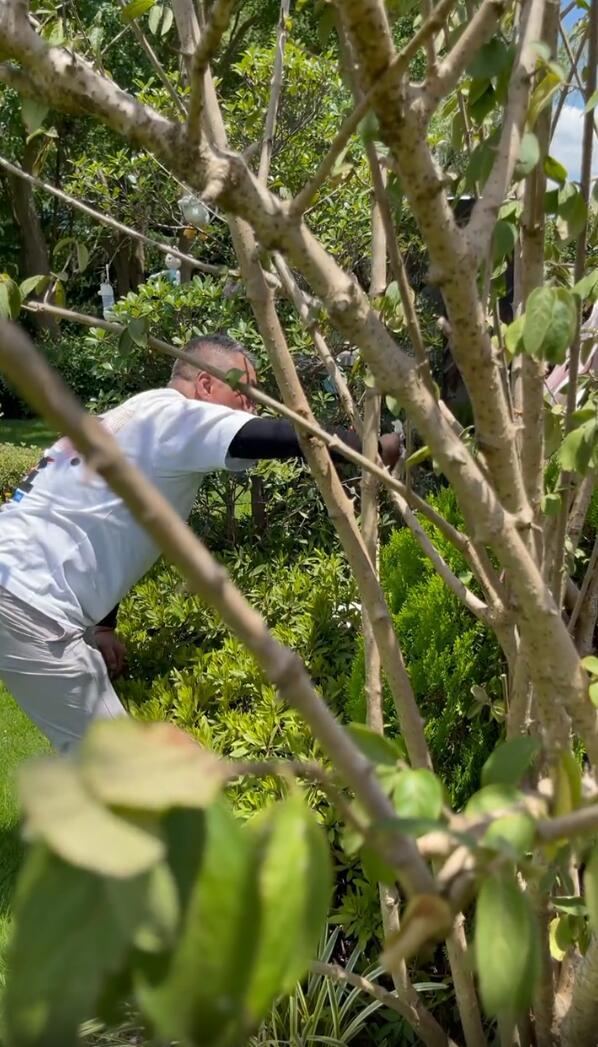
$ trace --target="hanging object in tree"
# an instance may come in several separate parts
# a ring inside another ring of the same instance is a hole
[[[210,221],[210,214],[207,208],[199,198],[190,194],[185,194],[178,202],[185,221],[189,226],[199,229],[209,225]]]
[[[167,269],[154,273],[150,276],[149,281],[152,282],[160,278],[174,285],[180,285],[181,281],[181,275],[180,271],[181,265],[181,260],[173,254],[167,253],[165,259]]]
[[[112,312],[115,302],[114,291],[109,279],[109,267],[105,266],[105,279],[101,282],[99,291],[98,293],[102,301],[102,311],[104,319],[110,319],[114,316]]]
[[[181,275],[180,271],[181,265],[181,260],[177,257],[169,253],[165,255],[165,260],[167,268],[166,271],[163,275],[168,281],[175,285],[180,285],[181,281]]]

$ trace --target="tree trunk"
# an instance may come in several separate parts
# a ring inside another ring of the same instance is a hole
[[[20,177],[7,173],[4,178],[13,219],[19,233],[21,252],[21,279],[36,275],[49,275],[51,271],[49,252],[31,185]],[[38,329],[48,331],[54,334],[58,333],[58,321],[53,317],[40,312],[33,315],[33,321]],[[38,147],[35,141],[25,146],[22,162],[23,169],[31,173]]]
[[[144,280],[144,248],[142,243],[138,241],[132,241],[124,235],[119,235],[117,240],[118,248],[113,261],[116,283],[116,299],[124,297],[131,291],[136,292],[139,286]]]

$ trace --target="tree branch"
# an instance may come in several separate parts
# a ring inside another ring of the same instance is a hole
[[[573,474],[562,472],[558,485],[561,490],[561,507],[557,522],[551,578],[553,591],[558,607],[562,605],[565,583],[564,560],[567,523],[571,498],[576,480]],[[565,436],[573,429],[573,417],[577,404],[578,378],[581,347],[581,327],[582,321],[581,308],[578,307],[576,334],[569,353],[569,367],[564,432]],[[594,112],[590,109],[584,114],[580,189],[588,215],[592,182],[592,156],[594,140]],[[596,90],[598,57],[598,0],[592,0],[589,17],[587,77],[585,88],[585,100],[587,104]],[[587,218],[577,239],[573,281],[578,282],[585,274],[588,222]]]
[[[174,87],[166,71],[157,56],[146,36],[140,27],[138,19],[133,19],[129,24],[138,42],[145,53],[150,63],[156,74],[168,92],[174,104],[180,115],[185,119],[187,115],[187,111],[178,93]],[[127,0],[119,0],[121,8],[125,8]]]
[[[274,139],[274,135],[283,79],[283,71],[284,53],[287,31],[287,21],[289,16],[290,0],[281,0],[274,65],[270,89],[270,94],[265,123],[259,167],[258,178],[263,184],[267,184]]]
[[[442,98],[455,89],[462,74],[491,34],[509,5],[509,0],[483,0],[450,52],[442,61],[435,77],[429,77],[424,88],[422,99],[425,110],[429,117]]]
[[[99,420],[87,414],[60,378],[48,366],[20,328],[0,320],[0,366],[11,384],[48,423],[67,435],[86,458],[91,468],[102,476],[167,556],[181,569],[192,589],[217,610],[225,622],[250,650],[267,677],[277,688],[282,698],[299,711],[348,785],[354,790],[373,820],[394,817],[394,808],[380,787],[369,762],[360,752],[316,692],[299,657],[272,637],[260,615],[250,607],[232,583],[225,569],[217,563],[159,492],[123,454],[117,442],[102,426]],[[393,844],[398,876],[408,893],[418,891],[436,893],[433,878],[412,841],[397,834]]]
[[[204,102],[204,76],[228,25],[236,0],[214,0],[207,24],[202,28],[201,35],[191,62],[190,77],[190,86],[191,90],[186,127],[187,140],[190,147],[195,147],[201,139],[201,127]]]
[[[416,1005],[416,1001],[411,998],[404,1002],[394,993],[390,993],[366,978],[344,968],[337,964],[329,964],[313,961],[310,966],[312,972],[337,982],[345,983],[357,988],[381,1002],[390,1009],[400,1014],[428,1047],[456,1047],[454,1041],[448,1037],[430,1013],[426,1011],[426,1020],[424,1025],[421,1013]],[[416,991],[412,992],[417,996]]]
[[[203,262],[178,250],[176,246],[159,241],[123,224],[110,216],[99,211],[71,196],[62,190],[24,171],[0,156],[0,166],[6,170],[42,190],[51,194],[61,200],[69,206],[79,210],[95,220],[151,247],[155,247],[164,254],[169,253],[192,266],[200,271],[216,275],[224,275],[229,271],[225,268]]]
[[[533,45],[541,39],[545,0],[530,0],[523,7],[519,48],[510,82],[502,131],[495,161],[481,196],[475,205],[467,229],[467,238],[474,257],[479,260],[485,257],[489,249],[499,209],[504,200],[519,154],[529,101],[531,80],[536,66],[537,56]]]
[[[305,185],[291,203],[290,210],[293,215],[298,216],[304,213],[321,187],[329,176],[335,164],[362,120],[366,116],[374,101],[384,90],[391,80],[400,79],[408,69],[409,62],[429,37],[439,30],[455,5],[457,0],[439,0],[438,4],[433,8],[431,16],[426,20],[399,54],[394,57],[369,91],[365,92],[361,100],[344,121],[333,143],[313,177]],[[495,3],[500,0],[491,0]]]

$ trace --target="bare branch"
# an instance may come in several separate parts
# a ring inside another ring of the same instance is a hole
[[[278,689],[282,698],[299,711],[348,785],[352,787],[374,820],[393,817],[395,809],[380,787],[370,765],[317,694],[299,657],[274,638],[257,612],[252,609],[232,583],[225,569],[218,564],[160,493],[123,454],[118,444],[97,419],[87,414],[57,374],[52,371],[21,329],[2,320],[0,326],[0,366],[12,385],[48,423],[71,438],[93,469],[101,475],[170,559],[182,570],[192,589],[216,609],[227,624],[250,650],[267,677]],[[408,893],[420,891],[436,893],[433,878],[412,841],[397,834],[394,845],[397,874]]]
[[[474,257],[478,259],[485,257],[488,252],[499,208],[503,203],[518,157],[529,103],[531,79],[536,65],[537,55],[533,45],[541,38],[543,20],[544,0],[530,0],[522,9],[522,21],[519,48],[510,82],[504,121],[495,161],[481,196],[474,208],[467,229],[467,238]]]
[[[180,115],[184,118],[187,116],[187,111],[179,95],[151,45],[141,28],[138,19],[133,19],[129,24],[138,42],[142,48],[156,74],[168,92],[174,104]],[[125,7],[127,0],[119,0],[121,7]]]
[[[51,194],[60,199],[69,206],[77,209],[99,222],[147,245],[156,248],[165,254],[169,253],[192,266],[200,271],[216,275],[224,275],[229,271],[225,268],[203,262],[178,250],[176,246],[159,241],[123,224],[105,213],[100,212],[52,185],[24,171],[0,156],[0,167],[21,178],[40,189]]]
[[[429,116],[440,100],[456,87],[462,74],[491,34],[509,5],[509,0],[483,0],[452,49],[440,64],[437,76],[429,79],[424,88],[423,102]]]
[[[565,583],[564,566],[566,531],[571,498],[575,483],[574,475],[562,472],[558,485],[561,490],[561,507],[557,523],[551,579],[553,591],[559,608],[562,603]],[[566,436],[573,428],[573,416],[577,405],[576,401],[581,347],[581,333],[582,315],[579,307],[575,339],[569,353],[569,368],[564,431]],[[590,109],[584,114],[580,189],[588,215],[592,182],[592,156],[594,140],[594,112]],[[589,17],[588,36],[587,76],[585,88],[585,99],[587,104],[596,90],[598,58],[598,0],[592,0]],[[578,282],[585,274],[588,222],[587,218],[577,239],[573,281]]]
[[[293,304],[304,327],[310,331],[317,352],[329,376],[333,382],[341,402],[356,431],[361,434],[362,428],[362,422],[358,412],[345,377],[330,350],[318,326],[311,317],[309,302],[301,290],[282,255],[275,251],[273,256],[274,264],[286,296]]]
[[[332,145],[315,174],[305,185],[290,204],[291,214],[300,215],[304,213],[321,187],[329,176],[336,162],[345,149],[350,139],[378,96],[388,85],[391,80],[400,79],[408,69],[409,62],[429,37],[442,28],[444,22],[455,5],[456,0],[439,0],[432,13],[399,54],[395,56],[376,82],[344,121]],[[494,4],[501,0],[492,0]]]
[[[289,16],[290,0],[281,0],[274,65],[270,89],[270,94],[265,123],[259,167],[258,178],[263,184],[267,184],[272,153],[278,108],[282,89],[284,53],[287,31],[287,21]]]
[[[453,1040],[448,1037],[430,1013],[426,1011],[426,1022],[424,1027],[419,1009],[415,1005],[415,1001],[411,999],[407,1002],[403,1002],[395,993],[390,993],[366,978],[344,968],[337,964],[328,964],[315,961],[309,966],[312,972],[338,982],[349,984],[380,1001],[390,1009],[395,1011],[403,1017],[428,1047],[456,1047]],[[416,997],[416,991],[412,990]]]
[[[571,635],[575,635],[575,630],[580,613],[584,604],[589,587],[594,575],[598,561],[598,536],[597,534],[583,580],[578,593],[577,598],[568,623],[568,629]]]
[[[236,0],[214,0],[208,22],[202,29],[200,39],[192,59],[190,74],[190,83],[191,91],[186,128],[188,143],[192,147],[199,143],[201,136],[201,126],[204,103],[204,76],[228,25]]]

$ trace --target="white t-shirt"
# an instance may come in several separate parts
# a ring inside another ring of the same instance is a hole
[[[125,504],[97,474],[92,473],[69,440],[63,437],[48,449],[38,465],[18,487],[12,500],[0,511],[0,585],[59,623],[85,628],[102,620],[157,559],[159,551],[154,542],[133,518]],[[228,448],[235,435],[253,416],[245,412],[186,398],[172,387],[142,392],[102,416],[103,425],[112,433],[129,460],[140,467],[182,518],[189,516],[202,475],[221,468],[240,472],[253,464],[249,461],[229,459]]]

